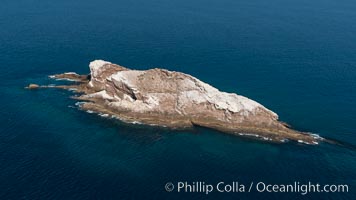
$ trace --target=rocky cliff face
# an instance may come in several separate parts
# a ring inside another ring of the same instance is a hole
[[[216,129],[225,132],[234,134],[252,136],[267,140],[271,140],[279,142],[287,140],[294,140],[305,143],[316,144],[320,138],[316,136],[295,131],[285,126],[285,124],[278,121],[278,115],[255,101],[233,93],[222,92],[192,76],[183,73],[161,69],[139,70],[133,70],[101,60],[97,60],[90,63],[90,76],[78,75],[74,73],[69,73],[54,75],[54,78],[69,78],[79,83],[70,87],[84,94],[76,98],[86,101],[81,106],[82,109],[111,115],[128,122],[140,122],[146,124],[151,124],[176,128],[180,128],[191,127],[195,125]],[[69,89],[68,85],[65,89]]]

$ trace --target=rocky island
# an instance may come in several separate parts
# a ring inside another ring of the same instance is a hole
[[[46,86],[30,85],[28,89],[34,89],[46,87],[52,87],[73,90],[81,95],[73,97],[81,101],[80,108],[87,111],[94,112],[117,118],[126,122],[137,122],[145,124],[177,128],[187,128],[197,126],[207,127],[227,133],[277,142],[284,142],[290,140],[308,144],[316,144],[323,139],[316,135],[293,130],[285,123],[278,121],[278,115],[255,101],[236,94],[223,92],[200,80],[188,74],[163,69],[135,70],[127,68],[101,60],[96,60],[90,63],[90,75],[80,75],[72,72],[50,76],[52,78],[73,81],[71,85]]]

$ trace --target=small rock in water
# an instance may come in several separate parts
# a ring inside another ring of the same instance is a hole
[[[29,84],[28,87],[25,88],[29,89],[38,89],[40,86],[36,84]]]

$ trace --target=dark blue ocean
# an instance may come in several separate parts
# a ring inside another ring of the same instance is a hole
[[[120,0],[2,0],[0,7],[0,92],[0,199],[202,199],[356,199],[356,2],[352,0],[138,0],[125,1]],[[188,73],[224,91],[241,94],[257,101],[279,114],[280,119],[292,125],[295,129],[316,133],[321,136],[339,141],[342,145],[321,144],[316,146],[303,145],[294,143],[274,144],[237,137],[202,128],[196,128],[190,131],[173,131],[168,129],[123,123],[78,110],[75,106],[76,101],[69,98],[72,92],[54,89],[29,91],[22,88],[30,83],[61,84],[46,77],[52,74],[71,71],[89,73],[88,64],[95,59],[104,59],[130,68],[143,69],[158,67]],[[167,182],[177,183],[179,181],[203,181],[208,184],[237,181],[242,184],[262,181],[268,184],[290,184],[295,181],[325,184],[349,184],[349,193],[316,193],[304,195],[297,193],[223,193],[213,192],[208,195],[202,193],[166,192],[164,187]]]

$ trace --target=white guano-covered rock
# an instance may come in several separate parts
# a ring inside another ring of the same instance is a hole
[[[97,60],[90,63],[90,67],[92,80],[88,83],[91,88],[94,84],[107,91],[115,91],[115,94],[110,95],[106,93],[100,92],[96,97],[118,102],[114,103],[113,101],[111,105],[123,109],[131,109],[135,110],[140,109],[144,111],[156,111],[169,113],[174,112],[181,115],[185,115],[194,112],[194,108],[206,107],[207,105],[211,105],[213,109],[225,112],[236,113],[244,117],[257,114],[262,111],[270,114],[272,118],[277,119],[279,116],[255,101],[239,95],[231,93],[222,92],[208,84],[203,82],[198,79],[187,74],[160,69],[142,70],[124,70],[116,71],[111,74],[106,74],[105,77],[100,76],[107,67],[114,67],[112,63],[101,60]],[[121,99],[116,95],[122,92]],[[112,82],[112,85],[106,83],[106,81]]]

